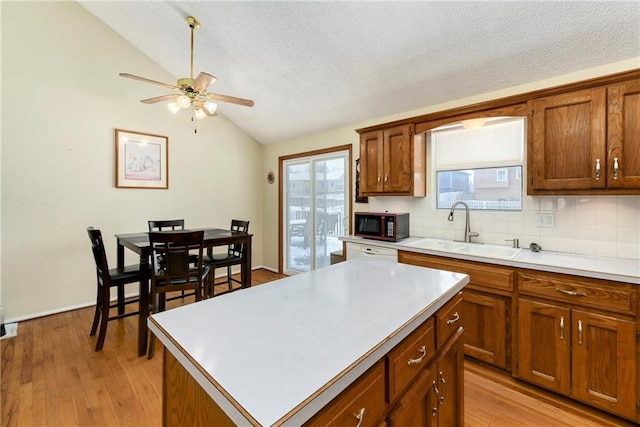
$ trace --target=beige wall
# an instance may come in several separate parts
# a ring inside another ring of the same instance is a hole
[[[176,80],[75,2],[2,2],[2,155],[1,162],[2,244],[0,299],[7,320],[24,318],[95,302],[95,274],[86,228],[91,225],[102,229],[111,265],[115,265],[115,233],[143,231],[148,219],[185,218],[188,226],[228,226],[232,218],[249,219],[254,235],[253,264],[262,265],[262,147],[223,116],[200,121],[197,136],[186,112],[172,116],[163,105],[143,105],[138,100],[165,93],[163,88],[119,77],[118,72],[127,72],[167,82]],[[114,184],[114,128],[161,134],[169,137],[169,190],[115,189]],[[135,256],[130,252],[127,261],[136,262]]]
[[[640,68],[640,58],[633,58],[628,60],[523,85],[500,90],[428,107],[392,116],[382,117],[332,130],[281,142],[264,148],[263,171],[264,177],[270,170],[277,174],[278,168],[278,157],[290,154],[350,143],[354,145],[353,154],[353,161],[359,157],[359,143],[356,129],[387,122],[500,98],[624,71]],[[369,197],[370,204],[354,204],[353,211],[362,211],[386,209],[402,212],[408,211],[417,213],[412,218],[412,232],[427,237],[449,237],[455,233],[457,224],[452,225],[443,220],[432,226],[434,217],[440,218],[441,214],[433,209],[430,197],[417,199],[398,197]],[[263,264],[272,268],[278,268],[277,251],[265,248],[276,248],[278,239],[278,218],[277,183],[270,185],[263,181],[265,197],[263,221],[265,225],[264,230],[264,249]],[[582,242],[578,239],[567,237],[547,236],[549,230],[542,230],[543,244],[549,243],[548,249],[568,250],[572,248],[580,250]],[[558,198],[530,198],[531,211],[536,209],[547,212],[558,212]],[[611,205],[625,204],[622,209],[637,209],[640,217],[640,198],[621,198],[621,202],[605,200],[610,201],[608,209],[613,209]],[[532,221],[530,217],[517,219],[528,239],[534,238],[534,230],[527,228],[525,223]],[[640,219],[638,224],[625,224],[624,230],[620,231],[624,238],[633,238],[626,232],[640,229]],[[507,230],[503,232],[492,233],[487,243],[497,242],[506,233],[511,239],[513,233]],[[631,245],[631,258],[638,258],[638,245],[622,243],[622,250],[626,251]],[[588,240],[594,252],[598,249],[598,242],[595,238]],[[615,249],[601,243],[600,248],[607,247],[607,256]],[[512,217],[497,223],[513,221]]]

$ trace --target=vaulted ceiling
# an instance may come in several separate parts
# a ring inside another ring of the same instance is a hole
[[[190,72],[190,34],[185,17],[192,15],[202,24],[195,34],[195,75],[202,70],[218,77],[210,91],[255,100],[253,108],[219,102],[218,110],[263,145],[329,129],[408,111],[610,63],[640,57],[640,1],[630,1],[427,1],[417,2],[401,1],[379,2],[357,1],[169,1],[148,2],[134,1],[79,1],[84,7],[176,78],[188,77]],[[168,90],[148,84],[149,97],[166,94]],[[122,72],[139,74],[133,65],[122,64]],[[144,84],[123,80],[122,84]],[[159,76],[143,75],[157,81]]]

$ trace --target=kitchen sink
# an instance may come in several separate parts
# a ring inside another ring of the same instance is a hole
[[[406,246],[424,249],[472,255],[492,258],[513,259],[520,253],[521,249],[504,246],[475,243],[470,243],[428,238],[425,238],[406,244]]]
[[[455,252],[465,247],[468,244],[461,242],[456,242],[447,240],[443,240],[428,238],[424,238],[411,243],[407,243],[406,246],[417,247],[417,248]]]
[[[509,247],[499,246],[480,244],[475,244],[471,243],[466,245],[458,250],[456,252],[463,253],[467,253],[475,255],[496,258],[501,258],[512,259],[516,257],[520,252],[521,248],[513,248]]]

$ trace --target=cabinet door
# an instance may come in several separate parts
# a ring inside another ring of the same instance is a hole
[[[413,151],[411,145],[411,126],[400,126],[398,127],[384,130],[383,135],[384,164],[383,169],[383,186],[385,192],[411,192],[412,188],[413,160]]]
[[[438,415],[439,426],[462,426],[464,423],[464,356],[461,337],[463,329],[459,328],[454,339],[453,337],[447,349],[445,349],[442,358],[437,362],[436,383],[438,391],[435,398],[439,398]]]
[[[589,404],[629,418],[636,417],[636,394],[635,390],[636,372],[636,358],[635,324],[624,320],[577,310],[572,310],[572,396]]]
[[[607,175],[609,188],[640,188],[640,79],[608,88],[608,168]]]
[[[464,353],[469,356],[503,369],[507,369],[507,326],[508,320],[507,306],[508,298],[478,293],[466,289],[463,293],[463,305]]]
[[[533,189],[553,190],[602,188],[606,187],[606,88],[600,88],[558,95],[532,101],[532,133],[530,141],[531,147],[529,152],[530,160],[528,171],[532,180]]]
[[[383,169],[383,149],[382,132],[374,131],[360,135],[360,193],[379,192],[383,191],[382,173]]]
[[[516,372],[519,377],[535,384],[568,395],[570,391],[570,374],[571,362],[570,358],[571,344],[571,327],[570,310],[559,306],[519,299],[518,304],[518,360]]]
[[[417,380],[413,384],[402,396],[398,402],[390,412],[387,421],[388,427],[422,427],[437,426],[439,405],[439,400],[436,394],[437,387],[435,374],[428,370],[423,370],[419,375]]]

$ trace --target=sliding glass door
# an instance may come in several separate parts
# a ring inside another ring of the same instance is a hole
[[[337,238],[345,234],[349,216],[348,207],[349,198],[348,191],[349,151],[346,150],[290,159],[283,162],[283,211],[284,273],[289,274],[304,272],[330,265],[330,252],[342,250],[342,242]]]

